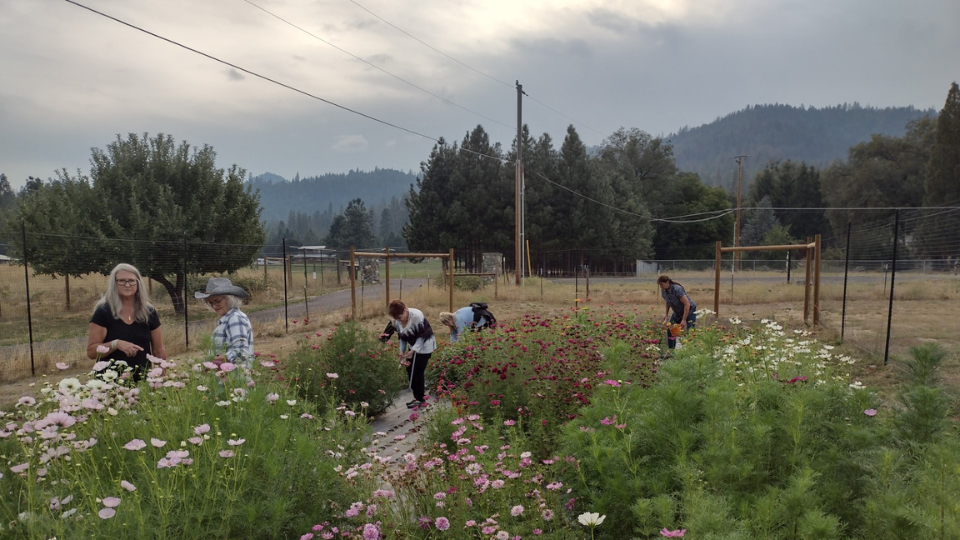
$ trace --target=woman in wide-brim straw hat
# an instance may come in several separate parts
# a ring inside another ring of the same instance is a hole
[[[247,292],[240,287],[235,285],[227,278],[209,278],[204,292],[195,292],[195,297],[204,301],[220,318],[212,336],[216,350],[213,362],[218,365],[225,362],[244,367],[250,367],[254,357],[252,325],[247,315],[240,310],[244,299],[248,297]]]

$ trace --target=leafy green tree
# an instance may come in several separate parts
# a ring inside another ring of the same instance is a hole
[[[955,81],[951,86],[945,104],[938,117],[935,139],[930,155],[923,199],[923,206],[930,209],[939,206],[960,206],[960,88]],[[957,211],[951,212],[928,212],[921,229],[925,253],[929,256],[943,259],[960,257],[960,237],[957,233],[960,228],[960,218]]]
[[[366,209],[362,200],[358,198],[349,202],[343,214],[335,218],[328,235],[328,241],[333,247],[346,248],[353,246],[358,250],[368,249],[374,245],[375,237],[372,231],[372,215]]]
[[[859,144],[851,148],[846,162],[836,161],[823,171],[820,178],[822,197],[832,207],[840,208],[915,207],[921,206],[924,194],[924,181],[936,127],[932,119],[926,117],[907,124],[907,134],[902,138],[876,135],[868,142]],[[855,226],[889,221],[892,217],[892,211],[833,210],[827,214],[834,231],[845,231],[848,222]]]
[[[691,216],[683,218],[655,221],[654,247],[657,259],[665,260],[674,259],[711,259],[715,256],[716,241],[730,239],[736,219],[734,213],[717,214],[711,219],[703,219],[710,217],[710,213],[729,209],[730,205],[726,192],[721,188],[707,186],[700,181],[699,176],[693,173],[682,173],[672,182],[664,195],[663,216]]]
[[[156,136],[129,134],[126,139],[119,137],[104,150],[94,148],[92,152],[90,177],[72,176],[65,170],[59,171],[57,181],[31,186],[20,199],[16,214],[24,219],[30,233],[72,236],[78,244],[47,242],[35,249],[31,245],[30,260],[39,273],[77,276],[93,272],[107,273],[117,262],[131,262],[144,274],[165,287],[178,314],[183,312],[186,283],[185,263],[190,272],[204,274],[230,272],[252,263],[266,236],[261,223],[258,195],[244,186],[245,171],[234,165],[227,170],[215,168],[215,151],[209,145],[194,149],[185,141],[177,145],[172,136],[161,134]],[[184,242],[191,246],[184,262]],[[72,249],[73,258],[63,252]],[[22,253],[24,245],[16,247]]]

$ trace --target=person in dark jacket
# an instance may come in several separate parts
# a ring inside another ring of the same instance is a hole
[[[680,332],[694,327],[696,320],[696,304],[682,286],[665,275],[660,275],[657,282],[661,290],[661,295],[666,304],[664,322],[673,325],[679,325]],[[676,336],[672,335],[668,327],[667,334],[668,348],[673,349],[676,345]]]
[[[401,362],[407,369],[410,387],[413,393],[414,399],[406,404],[408,408],[415,408],[426,404],[424,373],[429,359],[436,348],[436,342],[432,328],[424,315],[420,310],[408,307],[400,300],[392,300],[389,305],[388,309],[391,320],[380,337],[381,342],[387,342],[393,333],[397,333],[400,340]]]

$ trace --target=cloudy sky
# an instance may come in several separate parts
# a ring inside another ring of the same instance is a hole
[[[874,106],[942,107],[951,82],[960,80],[960,0],[85,0],[77,3],[236,66],[226,65],[62,0],[0,0],[0,169],[17,189],[29,175],[48,179],[59,168],[88,173],[91,147],[103,148],[120,134],[164,132],[195,145],[213,145],[221,168],[236,163],[255,175],[269,171],[287,178],[378,167],[417,171],[437,139],[461,140],[467,131],[481,123],[494,141],[510,147],[517,122],[515,80],[527,91],[522,117],[536,136],[548,132],[558,146],[571,122],[587,144],[597,144],[621,125],[664,136],[684,126],[695,127],[752,104],[781,103],[821,107],[854,102]]]

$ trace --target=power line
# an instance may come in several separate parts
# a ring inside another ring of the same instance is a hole
[[[290,85],[260,74],[214,56],[165,37],[102,12],[79,3],[74,0],[64,0],[64,1],[121,24],[166,42],[253,76],[319,101],[376,122],[435,142],[440,142],[435,138],[418,132],[380,119],[310,93]]]
[[[362,58],[324,39],[288,20],[276,14],[249,0],[241,0],[252,6],[296,29],[338,50],[339,51],[404,83],[431,96],[463,110],[499,125],[512,129],[514,127],[489,117],[465,107],[423,88],[385,69]]]
[[[418,38],[365,7],[354,0],[348,0],[352,3],[386,24],[437,53],[459,64],[464,67],[492,80],[508,87],[514,90],[514,85],[499,79],[475,68],[449,55]]]
[[[513,89],[516,86],[477,69],[446,53],[429,44],[403,29],[397,26],[371,10],[360,4],[355,0],[348,0],[352,3],[386,24],[435,52],[474,72]],[[551,111],[604,137],[604,134],[581,122],[576,120],[529,95],[525,93],[528,98]]]

